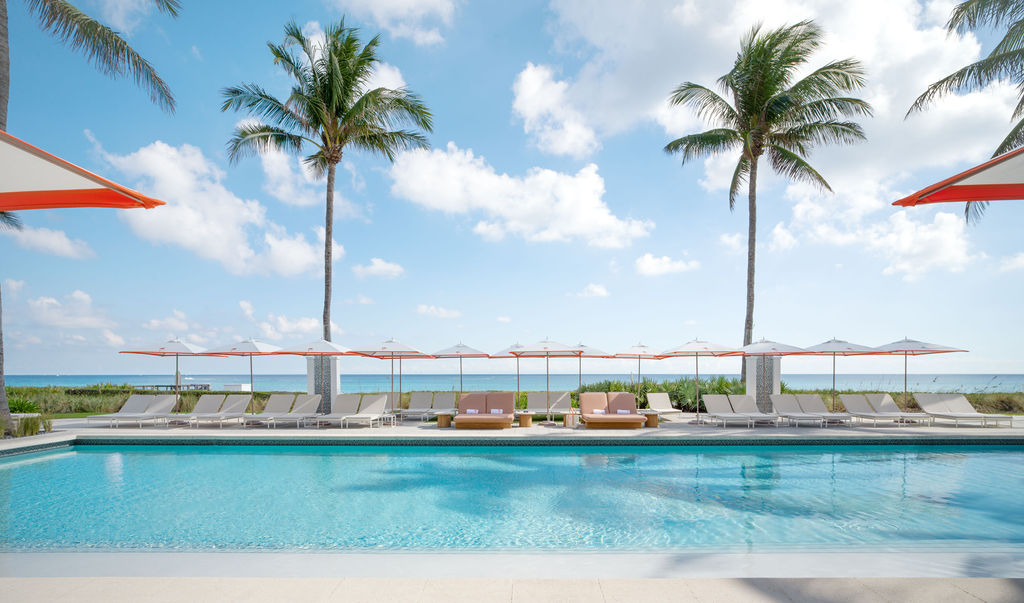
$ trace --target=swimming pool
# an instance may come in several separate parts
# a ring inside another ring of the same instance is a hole
[[[501,550],[572,551],[639,551],[816,549],[919,550],[978,548],[1024,550],[1024,454],[1020,447],[872,446],[821,447],[795,446],[650,448],[535,447],[91,446],[0,459],[0,548],[6,551],[119,550],[206,551],[450,551]]]

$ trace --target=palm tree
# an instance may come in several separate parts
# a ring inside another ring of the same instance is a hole
[[[38,18],[41,27],[74,51],[81,52],[100,71],[112,77],[130,76],[137,84],[147,90],[152,101],[171,114],[174,110],[175,101],[168,86],[159,76],[151,65],[133,49],[115,31],[93,19],[65,0],[26,0],[30,12]],[[7,0],[0,0],[0,131],[6,131],[10,88],[10,54],[7,9]],[[4,381],[2,322],[2,298],[0,298],[0,419],[10,430],[11,422]],[[175,17],[180,7],[180,0],[151,0],[158,10]],[[0,228],[20,228],[20,220],[9,212],[0,212]]]
[[[1005,26],[1007,30],[1003,38],[995,45],[987,56],[960,69],[932,84],[914,101],[906,116],[925,109],[941,96],[981,89],[996,81],[1008,79],[1017,87],[1019,101],[1011,116],[1016,122],[994,152],[993,157],[1000,155],[1024,145],[1024,0],[967,0],[955,6],[947,23],[948,33],[961,33]],[[988,205],[988,201],[973,201],[966,204],[965,219],[972,224],[979,219]]]
[[[855,116],[871,116],[872,110],[868,102],[842,94],[864,87],[865,77],[860,62],[851,58],[830,62],[797,80],[796,76],[821,44],[822,30],[811,21],[804,21],[763,33],[759,24],[744,35],[733,69],[718,80],[718,85],[725,97],[702,85],[684,81],[669,98],[671,105],[687,105],[700,117],[719,126],[711,130],[681,137],[667,144],[664,149],[668,153],[681,155],[683,164],[698,158],[729,152],[738,152],[738,160],[730,184],[729,205],[732,210],[745,181],[747,186],[749,220],[746,287],[747,292],[743,342],[749,344],[752,338],[754,303],[757,178],[760,158],[765,154],[771,168],[790,179],[809,183],[831,192],[828,182],[804,159],[812,147],[829,144],[847,144],[864,139],[862,127],[848,118]]]
[[[323,339],[330,341],[330,312],[332,288],[332,246],[335,175],[336,167],[349,147],[393,160],[399,151],[415,148],[426,148],[430,145],[421,131],[432,131],[432,115],[419,97],[406,89],[366,88],[378,61],[379,35],[362,45],[356,29],[346,27],[343,18],[338,24],[327,27],[322,43],[309,38],[294,21],[286,25],[284,41],[280,44],[267,43],[273,59],[294,82],[287,100],[280,100],[258,85],[250,83],[224,89],[222,111],[245,109],[258,120],[238,126],[228,144],[228,153],[232,162],[273,149],[297,153],[309,150],[303,161],[319,177],[326,174],[326,202],[324,271]]]

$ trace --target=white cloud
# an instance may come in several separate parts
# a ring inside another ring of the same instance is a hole
[[[786,227],[784,222],[778,222],[772,230],[772,237],[768,248],[773,251],[781,251],[791,249],[797,245],[798,241]]]
[[[134,29],[141,23],[142,19],[150,13],[154,5],[153,0],[97,0],[99,5],[101,20],[116,31],[126,35],[131,34]]]
[[[1024,269],[1024,251],[1011,257],[1004,258],[1000,264],[1000,271],[1007,271]]]
[[[590,163],[574,175],[533,167],[522,177],[500,174],[481,157],[476,157],[471,150],[462,150],[450,141],[445,149],[417,150],[400,154],[389,172],[393,179],[392,194],[427,208],[453,214],[482,214],[484,218],[477,223],[473,231],[488,240],[497,240],[509,234],[538,242],[584,240],[593,247],[625,247],[636,238],[647,236],[655,224],[651,221],[616,217],[603,199],[605,187],[596,165]]]
[[[24,287],[25,283],[23,280],[5,279],[4,284],[9,293],[15,293],[19,291]]]
[[[734,252],[740,252],[743,248],[744,238],[741,233],[724,233],[719,236],[719,242],[728,249]]]
[[[384,62],[379,62],[375,64],[366,85],[366,90],[372,90],[378,88],[386,88],[396,90],[406,88],[407,84],[399,68]]]
[[[349,303],[353,303],[359,305],[370,305],[374,304],[374,300],[362,294],[358,294],[354,300],[349,300]]]
[[[419,304],[416,309],[416,313],[423,315],[446,319],[452,319],[461,317],[461,311],[449,309],[443,307],[431,305]]]
[[[164,331],[170,333],[182,333],[190,329],[186,314],[180,310],[174,309],[171,315],[163,318],[154,318],[142,324],[142,327],[149,330]]]
[[[369,264],[365,265],[355,265],[352,269],[356,276],[360,278],[364,278],[368,276],[377,276],[390,279],[396,278],[404,273],[404,268],[398,264],[386,261],[380,258],[372,258]]]
[[[326,178],[316,178],[304,164],[300,158],[276,149],[270,149],[260,154],[261,167],[264,175],[264,190],[272,197],[286,204],[303,207],[323,205],[326,195]],[[366,213],[363,207],[346,198],[338,191],[337,179],[334,194],[334,210],[336,218],[349,219],[366,219]]]
[[[61,328],[84,329],[103,329],[115,326],[114,322],[104,316],[92,306],[92,299],[90,295],[80,290],[75,290],[60,301],[52,297],[40,297],[28,300],[28,304],[32,318],[38,323],[47,326]]]
[[[14,239],[15,243],[20,247],[48,254],[75,259],[86,259],[96,255],[86,242],[78,239],[71,240],[64,231],[45,228],[36,228],[28,226],[24,226],[19,230],[8,229],[0,231]]]
[[[125,342],[124,338],[120,336],[108,329],[104,329],[99,333],[107,345],[113,347],[123,346]]]
[[[249,301],[245,300],[239,300],[239,306],[243,313],[248,319],[253,320],[255,313],[253,304]]]
[[[511,318],[507,316],[498,316],[496,320],[501,323],[509,323],[511,322]]]
[[[279,341],[283,339],[312,334],[322,329],[322,321],[311,317],[288,318],[287,316],[268,313],[266,320],[257,322],[262,337],[270,340]]]
[[[199,48],[195,45],[191,45],[191,52],[194,58],[195,58],[200,61],[203,61],[203,57],[201,53]]]
[[[595,297],[607,297],[610,295],[608,290],[604,285],[591,283],[586,286],[580,291],[575,294],[578,297],[590,298]]]
[[[197,148],[187,144],[175,148],[158,140],[127,155],[117,155],[105,152],[87,131],[103,158],[130,178],[140,181],[139,188],[158,198],[168,201],[167,205],[154,210],[121,212],[121,216],[138,236],[157,243],[167,243],[185,248],[204,258],[217,261],[233,274],[274,273],[286,276],[323,270],[313,259],[319,256],[318,248],[302,234],[290,234],[282,227],[266,218],[266,208],[256,200],[242,200],[223,185],[224,172]]]
[[[893,213],[887,222],[869,228],[865,233],[867,246],[890,262],[882,272],[887,275],[903,274],[904,280],[911,281],[932,270],[943,270],[960,273],[977,256],[972,253],[965,235],[965,223],[961,216],[944,212],[937,213],[931,223],[919,222],[908,217],[906,209]]]
[[[659,276],[672,273],[678,273],[697,269],[700,265],[699,261],[695,260],[673,259],[669,256],[664,256],[656,257],[650,253],[646,253],[635,260],[635,268],[637,273],[646,276]]]
[[[406,38],[418,45],[436,45],[444,41],[439,27],[447,27],[451,25],[455,10],[455,0],[333,0],[333,4],[342,11],[353,15],[360,19],[369,19],[396,38]]]
[[[578,158],[584,157],[599,149],[600,145],[592,128],[587,125],[583,116],[573,107],[567,96],[568,83],[555,79],[553,70],[549,66],[527,63],[526,67],[519,73],[513,86],[514,97],[513,110],[524,121],[524,132],[533,135],[535,145],[543,151],[557,155],[566,155]]]

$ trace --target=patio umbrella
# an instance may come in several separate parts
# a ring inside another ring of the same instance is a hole
[[[516,399],[518,400],[520,389],[519,356],[515,353],[526,349],[520,343],[516,343],[494,354],[490,355],[491,358],[515,358],[516,362]]]
[[[569,346],[553,341],[549,339],[545,339],[534,344],[526,346],[519,350],[511,352],[518,357],[527,358],[545,358],[547,399],[548,407],[547,421],[551,422],[550,407],[550,377],[549,362],[551,357],[560,358],[568,358],[580,356],[581,351]]]
[[[959,352],[966,352],[966,350],[944,346],[936,344],[932,344],[910,339],[905,337],[904,339],[874,348],[876,353],[881,354],[898,355],[902,354],[904,357],[904,404],[908,398],[907,375],[908,363],[907,358],[910,356],[944,353]]]
[[[695,374],[697,422],[700,423],[700,393],[699,370],[699,357],[704,356],[716,357],[721,356],[737,355],[738,351],[734,348],[696,339],[669,349],[661,353],[661,357],[684,357],[693,356],[695,363]]]
[[[619,358],[637,358],[637,396],[639,399],[641,382],[641,359],[660,359],[661,357],[657,352],[648,346],[638,343],[624,351],[616,354],[612,357]]]
[[[435,358],[459,358],[460,396],[463,389],[463,358],[489,358],[488,354],[460,343],[430,355]]]
[[[320,364],[320,370],[321,382],[318,386],[322,396],[318,412],[325,410],[330,401],[331,384],[326,382],[325,378],[326,374],[323,368],[323,358],[356,354],[347,348],[326,340],[321,339],[309,343],[286,347],[274,352],[275,355],[296,355],[306,357],[317,357]]]
[[[851,343],[833,338],[825,342],[805,349],[812,354],[817,355],[832,355],[832,410],[835,411],[836,385],[836,356],[868,355],[877,353],[875,349],[870,347]]]
[[[44,151],[5,132],[0,131],[0,211],[15,211],[37,209],[105,207],[123,209],[142,208],[151,209],[165,203],[112,182]],[[0,319],[0,383],[3,375],[2,324]],[[11,425],[10,416],[0,415],[7,424]],[[5,393],[0,390],[0,398],[6,399]]]
[[[184,356],[192,356],[205,355],[205,350],[199,346],[174,338],[162,343],[130,350],[123,350],[118,353],[125,354],[134,354],[167,357],[173,356],[175,359],[175,391],[176,399],[180,399],[179,357]]]
[[[206,351],[206,355],[231,356],[235,356],[248,357],[250,366],[250,392],[255,393],[254,385],[253,366],[253,357],[257,355],[269,355],[281,350],[279,346],[267,343],[250,338],[233,344],[229,344]]]
[[[805,349],[789,345],[763,339],[743,347],[738,350],[739,354],[744,356],[763,357],[778,357],[792,355],[799,355],[808,353]],[[755,398],[757,397],[755,387]]]
[[[357,354],[382,359],[390,359],[391,363],[391,402],[392,406],[391,410],[394,410],[395,399],[394,378],[394,361],[410,358],[432,358],[430,355],[405,345],[393,339],[389,339],[374,346],[352,350]]]
[[[918,191],[893,203],[896,206],[913,206],[924,204],[943,202],[984,202],[996,200],[1015,200],[1024,199],[1024,148],[1018,148]]]
[[[611,354],[595,348],[587,346],[582,343],[579,343],[573,348],[580,351],[578,358],[578,393],[582,393],[582,357],[595,358],[609,358],[613,357]]]

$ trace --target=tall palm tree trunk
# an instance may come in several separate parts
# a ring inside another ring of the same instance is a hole
[[[330,327],[331,323],[330,315],[332,291],[332,256],[334,197],[336,163],[329,161],[327,172],[325,234],[325,245],[324,260],[325,264],[324,283],[323,335],[324,340],[331,341]]]
[[[8,22],[6,0],[0,0],[0,131],[6,132],[6,126],[9,94],[10,78],[9,43]],[[2,327],[2,293],[0,293],[0,422],[3,426],[0,430],[0,437],[3,430],[13,430],[13,426],[6,394],[4,374],[3,336]]]
[[[752,341],[755,283],[756,231],[756,192],[758,159],[755,155],[751,162],[748,184],[748,246],[746,292],[746,305],[744,326],[743,345],[749,345]],[[741,370],[741,380],[746,380],[746,361],[744,358]]]

